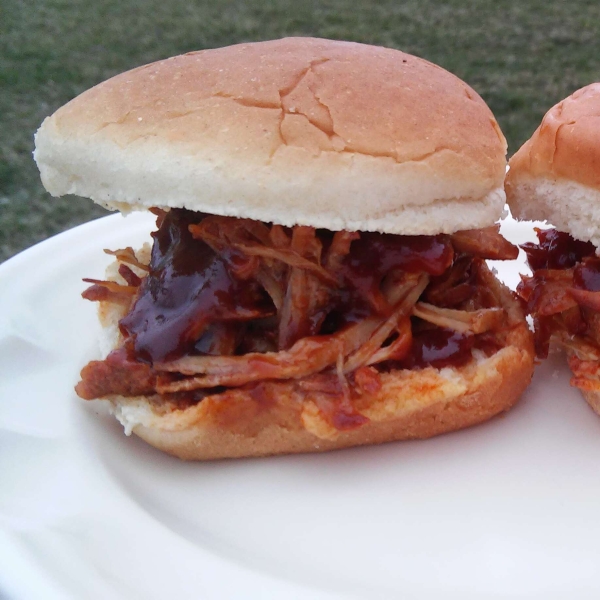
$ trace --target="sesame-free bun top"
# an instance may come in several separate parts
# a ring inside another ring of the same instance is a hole
[[[118,210],[158,207],[182,207],[214,214],[245,217],[291,226],[301,224],[331,229],[370,230],[404,234],[430,234],[488,226],[498,219],[503,209],[506,142],[488,106],[466,83],[436,65],[396,50],[354,43],[308,38],[289,38],[195,52],[150,64],[119,75],[81,94],[44,121],[36,135],[35,157],[45,186],[52,195],[77,194]]]
[[[579,239],[592,242],[600,247],[600,83],[594,83],[578,90],[551,108],[544,117],[540,125],[531,137],[510,160],[510,168],[506,181],[506,190],[508,202],[515,217],[526,220],[544,220]]]

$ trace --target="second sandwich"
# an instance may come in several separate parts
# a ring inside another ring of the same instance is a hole
[[[600,259],[597,254],[600,243],[600,84],[596,83],[580,89],[550,109],[533,135],[512,158],[506,184],[508,202],[515,217],[526,220],[544,220],[556,228],[537,230],[538,242],[524,245],[533,274],[523,278],[518,290],[534,320],[536,351],[540,358],[546,357],[553,342],[565,348],[573,375],[571,384],[579,388],[590,405],[600,414]]]

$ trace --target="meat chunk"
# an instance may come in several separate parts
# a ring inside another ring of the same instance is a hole
[[[141,396],[155,393],[156,375],[150,366],[128,358],[125,348],[120,348],[110,353],[104,361],[92,361],[85,366],[81,373],[81,380],[76,387],[76,392],[81,398],[89,400],[113,395],[132,396]]]

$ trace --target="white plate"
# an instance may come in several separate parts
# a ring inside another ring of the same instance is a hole
[[[0,267],[0,594],[12,598],[146,598],[299,598],[568,598],[600,597],[600,518],[600,420],[569,385],[569,375],[559,354],[538,368],[532,385],[512,412],[481,426],[425,441],[407,442],[314,455],[187,464],[159,453],[133,436],[128,438],[98,403],[84,403],[71,391],[81,366],[97,352],[93,340],[97,330],[94,304],[81,300],[82,276],[100,277],[108,259],[100,249],[136,245],[146,238],[153,219],[138,214],[124,219],[117,215],[92,222],[35,246]],[[508,221],[503,233],[519,243],[531,237],[531,228]],[[514,287],[523,263],[499,264],[500,275]]]

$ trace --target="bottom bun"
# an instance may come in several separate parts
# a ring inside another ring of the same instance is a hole
[[[534,355],[532,336],[516,300],[508,289],[496,282],[498,291],[508,315],[505,346],[489,358],[475,351],[472,360],[460,368],[397,370],[381,373],[381,389],[373,394],[364,394],[354,401],[355,408],[370,420],[357,429],[341,431],[331,426],[308,391],[300,392],[296,381],[264,381],[259,390],[232,389],[206,398],[185,410],[169,405],[157,397],[109,397],[113,412],[128,433],[134,433],[156,448],[186,460],[198,460],[326,451],[345,447],[430,437],[480,423],[512,407],[530,382],[533,373]],[[110,324],[117,317],[104,306],[100,311],[106,333],[117,331]]]
[[[600,392],[596,392],[583,390],[580,390],[583,396],[592,409],[600,416]]]
[[[600,416],[600,391],[586,390],[578,388],[584,398],[592,409]],[[569,347],[565,348],[568,359],[577,354],[574,350]],[[574,377],[578,375],[571,369]],[[600,367],[600,361],[597,362],[599,369]],[[574,339],[578,339],[577,337]]]
[[[425,370],[405,373],[395,372],[387,374],[380,395],[363,400],[369,407],[359,411],[372,420],[356,430],[336,432],[319,414],[314,404],[296,400],[289,384],[271,384],[276,404],[262,407],[247,393],[232,393],[230,399],[209,397],[193,408],[160,418],[153,415],[133,427],[133,432],[153,446],[183,459],[193,460],[323,451],[346,447],[411,439],[427,438],[480,423],[512,407],[531,380],[532,359],[526,351],[512,347],[502,350],[493,357],[467,369]],[[120,420],[131,413],[119,402],[115,408]]]

